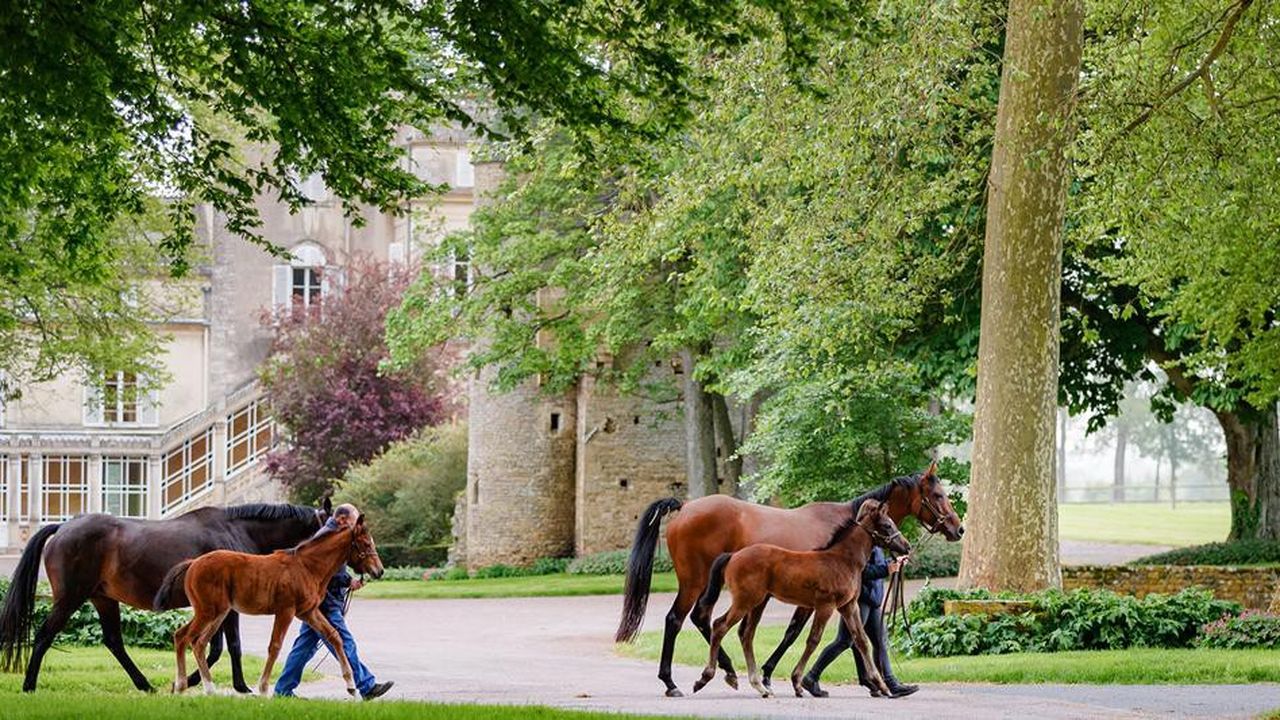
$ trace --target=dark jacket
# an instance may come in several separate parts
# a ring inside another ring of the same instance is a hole
[[[322,611],[327,611],[331,608],[341,609],[345,603],[349,588],[352,582],[352,577],[344,564],[330,580],[326,589],[326,595],[321,605]]]
[[[885,591],[884,586],[884,580],[889,574],[888,563],[883,552],[879,546],[875,546],[863,573],[859,601],[860,605],[867,605],[878,608],[882,603]]]

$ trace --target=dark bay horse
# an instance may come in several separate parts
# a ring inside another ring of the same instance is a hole
[[[873,660],[871,645],[863,627],[857,605],[863,572],[875,544],[898,554],[908,554],[912,548],[887,514],[887,507],[872,499],[863,502],[855,518],[844,523],[821,550],[795,551],[768,544],[756,544],[734,553],[721,554],[712,565],[709,583],[699,601],[699,609],[710,615],[724,583],[732,589],[732,607],[714,622],[708,662],[694,689],[695,693],[714,678],[717,656],[723,638],[734,625],[745,619],[740,634],[751,685],[764,697],[772,696],[772,690],[764,685],[755,660],[753,642],[755,631],[769,598],[776,598],[813,614],[813,624],[803,652],[790,678],[796,697],[803,697],[801,682],[808,661],[821,639],[825,625],[836,611],[854,639],[854,647],[868,669],[869,681],[878,686],[886,698],[892,696]]]
[[[272,669],[284,637],[294,617],[299,617],[325,639],[338,660],[350,696],[356,693],[353,675],[340,637],[319,608],[331,577],[346,563],[359,573],[378,578],[384,571],[372,537],[355,506],[339,506],[334,517],[351,518],[344,523],[323,526],[313,537],[292,548],[264,556],[221,549],[178,564],[168,573],[155,597],[156,609],[162,609],[180,586],[193,607],[193,618],[175,633],[177,671],[173,690],[180,693],[187,688],[186,648],[191,645],[207,695],[215,690],[203,651],[230,612],[274,616],[273,631],[258,688],[260,695],[267,695]]]
[[[936,475],[936,463],[920,474],[898,478],[849,502],[815,502],[793,509],[783,509],[742,501],[726,495],[711,495],[685,503],[673,497],[655,501],[640,518],[628,564],[623,610],[616,641],[632,641],[640,629],[648,599],[661,517],[679,511],[668,523],[666,539],[678,581],[677,596],[665,619],[664,640],[658,676],[665,684],[668,697],[682,695],[672,679],[671,668],[675,639],[686,617],[693,611],[693,622],[705,638],[710,639],[710,616],[695,609],[696,601],[706,587],[712,562],[722,553],[733,552],[755,543],[767,543],[794,550],[810,550],[822,547],[837,528],[855,517],[860,504],[870,498],[887,506],[888,515],[897,524],[914,515],[929,532],[941,532],[948,541],[959,541],[964,529],[950,502],[942,482]],[[799,609],[775,658],[794,640],[808,616]],[[737,688],[737,676],[727,655],[721,650],[718,658],[728,684]],[[765,663],[766,683],[773,664]]]
[[[126,519],[104,514],[81,515],[65,523],[44,526],[30,538],[17,566],[0,615],[0,668],[16,673],[29,655],[23,689],[28,692],[35,690],[43,657],[75,611],[88,600],[97,608],[104,642],[138,689],[150,691],[152,686],[125,651],[121,630],[120,603],[150,611],[165,574],[178,563],[213,550],[232,549],[259,554],[294,546],[314,534],[327,518],[330,508],[327,499],[323,509],[289,505],[250,504],[224,508],[204,507],[171,519],[152,521]],[[237,691],[248,692],[241,666],[237,615],[230,615],[211,652],[213,663],[221,651],[221,637],[225,634]],[[36,591],[42,554],[53,597],[53,609],[32,638]],[[186,598],[179,593],[165,605],[166,609],[186,606]]]

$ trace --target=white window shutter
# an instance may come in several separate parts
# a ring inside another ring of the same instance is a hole
[[[101,385],[95,384],[90,378],[85,378],[83,385],[83,421],[85,425],[100,425],[104,423],[102,390]]]
[[[292,297],[291,283],[292,279],[292,267],[288,265],[274,265],[273,270],[273,307],[278,314],[287,311],[291,305]]]
[[[397,265],[401,265],[405,263],[405,243],[402,241],[395,241],[388,244],[388,259],[391,264]]]
[[[140,394],[138,401],[138,412],[139,424],[146,426],[154,426],[158,425],[159,419],[158,415],[159,393],[158,389],[152,389]]]
[[[346,283],[346,277],[345,268],[331,265],[323,268],[321,276],[321,291],[322,297],[328,298],[331,292],[341,293],[345,289]]]

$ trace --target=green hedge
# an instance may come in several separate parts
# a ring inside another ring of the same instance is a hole
[[[1023,595],[925,588],[908,608],[913,622],[912,634],[894,633],[893,644],[908,655],[923,656],[978,655],[1029,652],[1122,649],[1130,647],[1189,647],[1195,642],[1201,627],[1240,609],[1237,603],[1215,600],[1210,592],[1193,587],[1173,595],[1154,594],[1141,599],[1104,590],[1048,591]],[[945,599],[998,599],[1030,601],[1031,611],[1019,614],[983,615],[941,615]]]
[[[925,543],[915,542],[911,559],[902,572],[907,579],[916,579],[954,577],[958,575],[961,551],[961,542],[946,542],[942,537],[936,537]]]
[[[185,609],[160,612],[144,611],[121,605],[122,632],[125,644],[129,646],[162,649],[171,649],[173,645],[173,636],[177,629],[190,620],[190,611]],[[72,616],[65,629],[58,636],[56,643],[79,646],[94,646],[102,644],[102,635],[97,612],[90,603],[84,603]],[[35,627],[39,627],[44,622],[51,610],[50,589],[43,583],[38,590],[34,616]],[[0,578],[0,598],[7,594],[9,580]]]
[[[1179,548],[1165,552],[1142,557],[1130,563],[1136,565],[1205,565],[1228,566],[1251,565],[1280,563],[1280,541],[1270,540],[1250,539],[1215,543]]]
[[[577,558],[570,563],[567,570],[570,574],[587,575],[620,575],[625,573],[629,554],[629,550],[618,550],[601,552]],[[673,568],[670,556],[665,550],[660,548],[655,555],[653,567],[653,572],[671,572]]]
[[[1262,612],[1250,610],[1237,615],[1223,617],[1207,624],[1203,627],[1196,644],[1201,647],[1233,649],[1258,648],[1280,649],[1280,616]]]
[[[417,546],[393,543],[387,544],[378,543],[377,550],[384,567],[437,567],[447,562],[448,546]]]

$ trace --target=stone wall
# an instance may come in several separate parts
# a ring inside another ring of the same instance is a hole
[[[1067,590],[1082,588],[1103,588],[1117,592],[1141,597],[1153,593],[1172,594],[1189,587],[1198,586],[1212,591],[1217,598],[1238,602],[1246,608],[1267,609],[1280,586],[1280,568],[1265,567],[1173,566],[1067,566],[1062,568],[1063,588]]]
[[[660,403],[634,396],[624,395],[586,375],[580,383],[577,418],[576,517],[575,553],[579,555],[630,547],[640,514],[654,501],[668,496],[685,497],[685,456],[684,429],[679,402]],[[673,379],[674,367],[665,363],[654,369],[652,380]]]
[[[532,380],[507,393],[493,393],[486,390],[494,372],[488,369],[472,380],[469,394],[466,565],[472,568],[501,563],[519,565],[532,563],[536,558],[569,555],[574,548],[576,399],[572,391],[557,397],[544,396]]]

